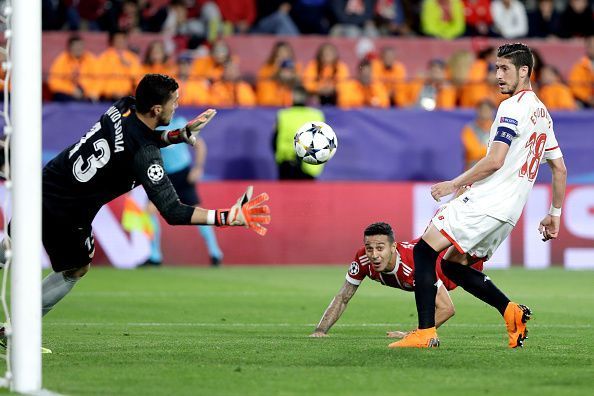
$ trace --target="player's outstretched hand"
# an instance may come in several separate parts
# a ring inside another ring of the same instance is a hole
[[[442,197],[449,195],[453,193],[457,190],[452,181],[444,181],[431,186],[431,195],[438,203]]]
[[[326,337],[329,335],[321,331],[316,331],[309,335],[309,337],[314,338],[319,338]]]
[[[198,116],[187,123],[185,129],[186,129],[187,143],[194,145],[196,141],[196,138],[200,131],[213,119],[217,112],[215,109],[208,109],[202,113]]]
[[[197,142],[197,137],[200,132],[212,119],[216,114],[216,109],[208,109],[190,121],[182,129],[170,130],[164,131],[161,136],[162,139],[165,143],[170,144],[186,143],[193,146]]]
[[[560,216],[556,216],[546,215],[539,225],[538,229],[542,236],[542,241],[547,241],[551,239],[556,239],[558,236],[560,225]]]
[[[388,338],[394,338],[401,339],[408,335],[411,332],[403,331],[388,331],[386,334]]]
[[[232,226],[244,226],[251,229],[260,235],[264,236],[268,230],[262,224],[269,224],[271,219],[270,210],[268,205],[263,204],[270,199],[267,193],[262,193],[252,199],[253,190],[253,186],[248,186],[247,190],[230,209],[221,210],[217,210],[216,221],[216,225],[223,226],[227,225]]]

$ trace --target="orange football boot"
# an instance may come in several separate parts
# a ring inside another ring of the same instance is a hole
[[[527,306],[519,304],[513,302],[509,302],[504,313],[504,318],[508,334],[509,340],[508,344],[510,348],[523,347],[524,341],[527,337],[528,331],[526,327],[526,322],[531,319],[532,311]]]
[[[394,342],[388,345],[389,348],[425,348],[438,347],[440,344],[436,331],[435,327],[425,329],[418,329],[410,333],[402,339],[396,342]]]

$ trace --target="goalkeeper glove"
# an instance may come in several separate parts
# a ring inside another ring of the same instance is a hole
[[[193,145],[196,143],[196,139],[201,130],[208,124],[216,114],[216,110],[212,109],[208,109],[195,118],[190,121],[181,129],[163,131],[161,137],[163,141],[168,144],[176,144],[184,142]]]
[[[264,193],[260,194],[252,199],[253,186],[249,186],[246,191],[230,209],[215,210],[215,225],[220,226],[244,226],[251,229],[260,235],[264,236],[268,230],[261,224],[269,224],[271,219],[269,206],[264,204],[269,198],[268,194]]]

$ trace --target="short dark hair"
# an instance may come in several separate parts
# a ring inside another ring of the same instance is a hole
[[[369,225],[364,231],[364,236],[382,235],[386,235],[392,244],[395,240],[394,233],[392,227],[388,224],[384,222],[377,222]]]
[[[128,37],[128,33],[127,32],[123,30],[116,29],[114,30],[110,30],[108,34],[108,45],[111,46],[113,45],[114,40],[117,35],[123,35],[127,38]]]
[[[534,58],[532,52],[529,47],[524,44],[520,43],[515,43],[513,44],[505,44],[499,47],[497,51],[497,57],[503,58],[510,59],[511,63],[517,68],[524,66],[528,66],[528,76],[531,76],[534,65]]]
[[[298,85],[293,88],[292,93],[292,101],[294,106],[305,106],[307,102],[308,97],[308,93],[306,89],[301,85]]]
[[[80,35],[76,34],[73,34],[68,38],[67,43],[67,47],[70,48],[74,42],[82,41],[82,39]]]
[[[163,74],[146,74],[139,83],[136,89],[136,110],[142,114],[149,112],[152,106],[165,104],[171,96],[179,87],[178,83],[173,78]]]

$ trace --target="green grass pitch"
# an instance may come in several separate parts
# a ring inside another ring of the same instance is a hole
[[[459,289],[451,293],[458,313],[439,331],[442,347],[432,350],[389,350],[385,331],[415,327],[416,314],[413,294],[385,287],[369,280],[364,282],[327,339],[308,338],[329,302],[343,283],[346,267],[336,266],[281,267],[165,268],[129,271],[95,267],[43,321],[43,345],[54,350],[53,354],[43,356],[43,388],[69,395],[456,395],[591,395],[594,382],[594,272],[573,272],[556,269],[537,271],[514,269],[506,271],[487,271],[497,285],[513,299],[531,307],[534,313],[525,349],[509,351],[503,321],[496,311]]]

